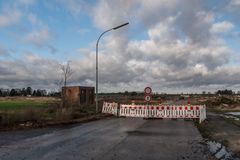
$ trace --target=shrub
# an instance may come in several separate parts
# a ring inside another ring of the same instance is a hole
[[[23,113],[23,120],[24,122],[29,121],[40,121],[41,119],[41,115],[42,111],[39,109],[30,108],[26,109]]]
[[[72,119],[73,118],[72,114],[73,116],[73,109],[71,108],[59,108],[56,112],[56,121],[60,121],[60,122]]]

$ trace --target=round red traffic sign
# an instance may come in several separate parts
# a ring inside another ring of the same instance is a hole
[[[147,102],[151,101],[151,96],[150,95],[146,95],[144,98],[146,102],[147,100]]]
[[[145,94],[151,94],[152,93],[152,89],[150,87],[146,87],[144,90]]]

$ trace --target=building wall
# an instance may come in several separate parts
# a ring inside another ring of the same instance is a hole
[[[68,107],[80,106],[84,104],[93,104],[94,102],[94,87],[76,86],[73,86],[69,87],[64,87],[62,88],[62,92],[63,106]]]

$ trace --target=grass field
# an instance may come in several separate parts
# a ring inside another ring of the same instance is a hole
[[[60,99],[48,97],[36,97],[38,98],[32,97],[27,98],[25,97],[9,97],[7,98],[0,98],[0,111],[13,110],[22,110],[32,108],[46,108],[54,104],[58,104],[62,101]]]
[[[8,126],[14,126],[31,121],[36,123],[50,121],[57,119],[59,119],[60,113],[61,99],[57,98],[47,97],[1,97],[0,100],[0,128]]]
[[[25,128],[25,126],[32,127],[44,126],[48,124],[56,124],[67,123],[77,119],[95,115],[95,105],[90,105],[78,107],[73,107],[65,108],[61,107],[61,98],[45,97],[0,97],[0,129],[11,128],[18,128],[22,126]]]

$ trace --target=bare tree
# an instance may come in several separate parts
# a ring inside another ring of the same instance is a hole
[[[67,61],[67,63],[63,65],[60,65],[61,70],[63,74],[63,81],[65,87],[67,84],[67,82],[72,75],[73,73],[73,71],[70,66],[70,61]]]
[[[63,84],[63,78],[59,79],[61,80],[57,80],[53,83],[56,85],[55,91],[57,92],[61,92]]]

